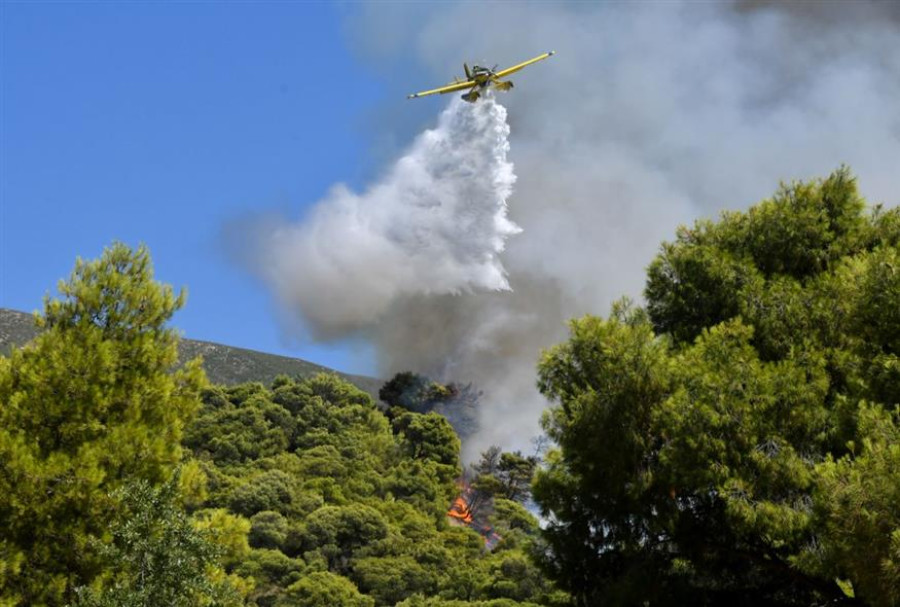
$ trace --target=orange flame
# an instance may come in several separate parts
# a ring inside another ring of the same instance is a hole
[[[479,532],[483,539],[488,550],[492,550],[497,543],[502,539],[490,526],[483,525],[481,520],[477,524],[471,508],[472,489],[464,479],[458,479],[457,484],[460,492],[453,502],[447,513],[448,517]]]
[[[460,521],[468,525],[472,523],[473,518],[467,502],[464,495],[459,495],[454,501],[447,514],[450,517]]]

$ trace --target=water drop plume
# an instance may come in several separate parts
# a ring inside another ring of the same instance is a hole
[[[339,184],[300,221],[271,221],[255,229],[254,272],[267,283],[288,312],[297,316],[316,340],[350,336],[374,326],[399,300],[414,296],[447,295],[479,291],[501,291],[510,289],[500,257],[508,237],[521,230],[507,218],[507,201],[516,178],[511,163],[507,160],[509,128],[504,107],[490,98],[471,105],[457,98],[441,113],[436,127],[418,135],[405,153],[365,192],[358,194]]]

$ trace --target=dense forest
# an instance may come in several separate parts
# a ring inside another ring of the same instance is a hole
[[[471,386],[438,384],[411,372],[397,375],[382,388],[380,402],[333,374],[224,387],[209,384],[199,361],[177,362],[178,333],[168,323],[185,298],[154,279],[149,252],[114,243],[97,261],[80,261],[36,318],[39,336],[0,361],[0,605],[348,607],[475,607],[635,605],[898,605],[900,596],[900,211],[866,207],[848,170],[840,169],[824,180],[783,185],[773,197],[749,209],[681,228],[649,266],[644,306],[622,300],[606,318],[590,316],[572,320],[569,340],[542,353],[536,383],[551,402],[542,422],[552,446],[543,459],[493,448],[464,471],[459,438],[448,417],[466,432],[476,423],[477,394]]]
[[[384,392],[392,408],[378,407],[371,396],[336,376],[321,374],[303,380],[280,376],[269,387],[253,382],[228,388],[208,385],[197,359],[176,370],[178,335],[165,324],[185,299],[154,281],[148,251],[116,244],[97,261],[78,262],[59,299],[48,300],[37,321],[43,331],[31,343],[0,362],[0,467],[0,514],[4,530],[0,552],[0,580],[3,605],[167,605],[350,606],[565,605],[568,598],[541,574],[528,555],[538,530],[537,521],[520,503],[527,495],[533,464],[524,477],[510,472],[524,457],[489,451],[474,481],[482,501],[490,503],[491,550],[481,529],[456,522],[446,514],[460,491],[460,441],[444,415],[415,411],[430,404],[408,390],[391,397],[391,381]],[[449,393],[450,389],[427,381],[428,392]]]

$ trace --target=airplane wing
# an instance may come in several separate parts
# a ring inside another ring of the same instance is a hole
[[[527,66],[547,58],[555,54],[554,50],[519,64],[496,73],[496,77],[501,78],[511,74],[520,70]]]
[[[446,86],[413,94],[407,96],[410,99],[435,94],[443,94],[470,88],[475,86],[476,82],[473,80],[468,80],[468,81],[453,83]]]

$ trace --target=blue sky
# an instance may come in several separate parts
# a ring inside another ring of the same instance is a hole
[[[895,20],[878,16],[883,3],[734,4],[693,2],[481,3],[473,21],[473,3],[248,1],[106,2],[0,2],[0,306],[33,311],[70,271],[76,257],[95,258],[114,240],[150,246],[159,279],[189,291],[188,305],[173,322],[186,336],[304,358],[346,371],[368,373],[375,369],[373,347],[359,341],[322,346],[285,338],[271,293],[228,259],[222,231],[239,236],[248,219],[275,210],[293,224],[337,183],[362,191],[448,103],[444,97],[407,101],[404,95],[460,74],[461,60],[512,63],[553,48],[559,54],[542,66],[516,75],[516,91],[504,98],[512,131],[510,155],[518,177],[509,217],[523,228],[502,257],[514,290],[500,298],[475,293],[453,300],[439,323],[443,338],[421,331],[406,305],[367,333],[378,346],[379,368],[439,373],[451,367],[461,380],[498,385],[514,377],[515,404],[534,396],[533,364],[540,350],[560,339],[566,317],[603,312],[623,294],[640,297],[646,265],[677,225],[742,207],[771,194],[779,180],[819,178],[845,162],[859,175],[863,194],[873,201],[897,205],[898,63],[887,60],[900,39]],[[422,298],[417,311],[426,321],[442,313],[434,299]],[[499,361],[491,344],[515,344]],[[537,413],[545,401],[532,398]]]
[[[188,303],[173,322],[188,337],[295,356],[352,372],[372,372],[371,352],[361,342],[326,346],[284,341],[269,293],[229,261],[222,247],[222,227],[251,213],[273,209],[297,217],[338,181],[359,188],[373,169],[371,108],[384,105],[388,94],[379,78],[348,49],[341,6],[329,3],[124,3],[102,2],[2,3],[0,218],[0,306],[28,311],[40,308],[42,297],[70,272],[76,257],[94,258],[113,240],[149,245],[159,280],[188,289]]]

